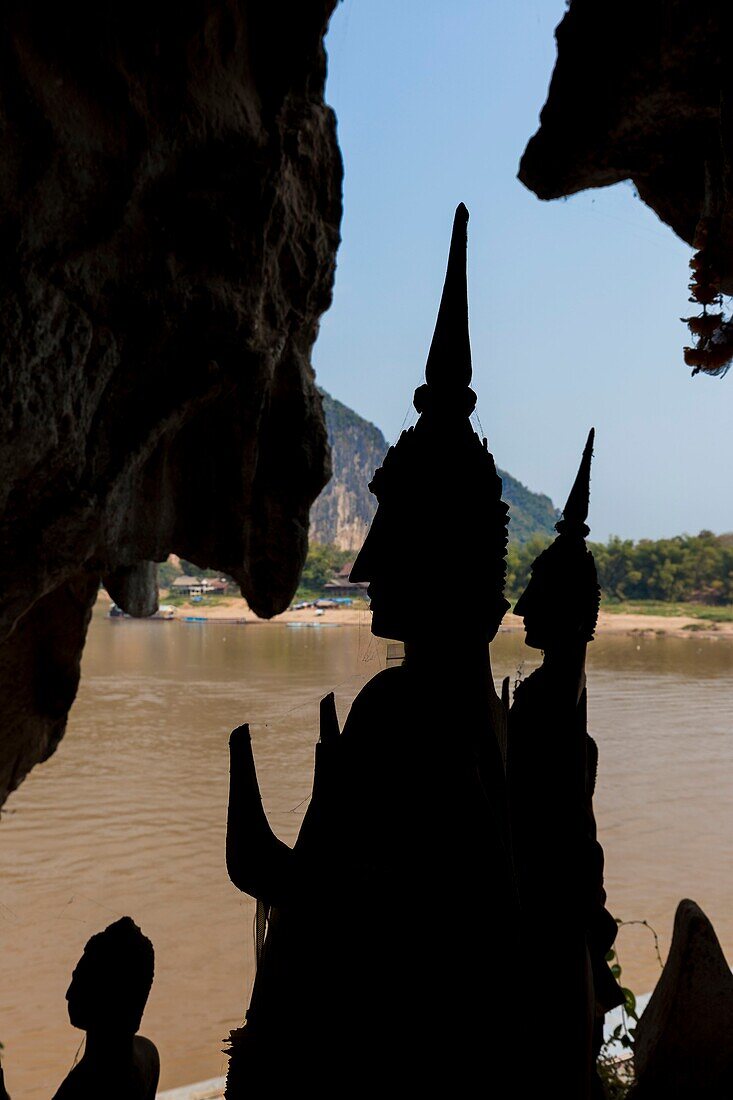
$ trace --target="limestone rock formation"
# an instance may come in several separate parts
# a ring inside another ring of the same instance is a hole
[[[678,905],[670,951],[663,973],[640,1020],[635,1033],[635,1069],[638,1083],[633,1100],[725,1100],[733,1094],[733,978],[711,923],[695,902],[685,899]]]
[[[570,0],[569,9],[557,30],[558,58],[538,131],[529,143],[520,166],[519,178],[542,199],[558,198],[585,189],[632,179],[640,197],[697,252],[691,260],[691,300],[703,308],[701,313],[687,318],[693,345],[684,348],[684,359],[694,374],[724,375],[733,363],[733,321],[722,309],[721,294],[733,294],[733,95],[725,45],[730,37],[727,6],[704,0],[620,0]]]
[[[380,430],[325,392],[321,390],[326,424],[332,459],[332,479],[321,493],[311,509],[311,540],[317,543],[334,545],[343,550],[360,550],[375,511],[375,502],[368,485],[387,452],[388,444]]]
[[[733,288],[733,211],[730,180],[733,146],[730,79],[723,65],[723,6],[700,0],[664,0],[657,2],[625,0],[573,0],[557,30],[558,58],[538,131],[528,144],[520,166],[519,178],[542,199],[551,199],[629,179],[633,181],[641,198],[686,242],[693,244],[697,224],[707,205],[723,202],[721,229],[727,293]]]
[[[311,508],[311,542],[336,545],[341,550],[359,550],[375,514],[375,499],[367,487],[375,471],[380,466],[388,448],[384,435],[377,427],[325,392],[321,390],[328,437],[332,458],[332,478]],[[509,542],[523,543],[536,534],[552,537],[559,514],[548,496],[531,491],[505,471],[498,470],[503,486],[503,498],[510,506]]]
[[[330,302],[341,209],[341,165],[332,113],[324,103],[325,56],[322,40],[335,0],[293,5],[281,0],[196,0],[189,4],[44,4],[39,0],[9,0],[0,11],[2,62],[0,69],[0,229],[4,243],[0,295],[0,670],[4,715],[0,746],[0,800],[55,747],[74,693],[88,617],[101,574],[125,609],[142,615],[154,609],[152,564],[172,552],[234,576],[257,614],[270,616],[289,604],[306,551],[309,506],[329,475],[326,434],[309,358],[320,315]]]

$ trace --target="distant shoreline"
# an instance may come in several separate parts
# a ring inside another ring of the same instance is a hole
[[[720,639],[733,637],[733,622],[715,622],[684,615],[645,614],[624,611],[616,612],[601,610],[597,630],[597,636],[622,635]],[[190,603],[176,608],[177,617],[203,617],[209,620],[243,618],[251,625],[290,624],[316,624],[361,626],[368,630],[371,622],[370,610],[345,607],[337,609],[325,609],[318,615],[313,608],[286,611],[268,620],[257,618],[242,597],[230,596],[213,607]],[[520,632],[523,628],[522,620],[509,612],[502,623],[501,632]],[[105,611],[111,602],[105,590],[100,590],[98,605]],[[450,623],[450,614],[446,613],[444,620]],[[436,612],[436,621],[442,616]],[[165,604],[165,597],[161,597],[161,602]]]

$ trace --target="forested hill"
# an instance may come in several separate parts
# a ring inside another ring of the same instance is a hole
[[[523,544],[535,534],[554,536],[554,526],[560,515],[548,495],[532,492],[508,473],[499,468],[498,472],[503,484],[503,499],[510,505],[510,522],[509,533],[511,542]]]
[[[321,390],[328,435],[332,450],[333,477],[314,504],[311,511],[310,542],[334,545],[343,550],[356,550],[361,546],[374,513],[376,502],[367,485],[385,456],[388,445],[381,431],[342,403]],[[510,507],[510,538],[512,542],[523,543],[534,534],[551,534],[558,515],[549,497],[532,492],[507,473],[500,470],[504,488],[503,495]]]

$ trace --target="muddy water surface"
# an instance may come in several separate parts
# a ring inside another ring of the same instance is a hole
[[[342,720],[361,685],[385,665],[385,645],[371,638],[367,627],[294,628],[281,625],[253,625],[111,622],[100,615],[93,621],[84,661],[82,686],[65,738],[53,759],[37,769],[9,801],[0,826],[0,926],[3,980],[0,989],[0,1039],[5,1045],[6,1081],[14,1100],[49,1098],[72,1063],[82,1035],[67,1024],[64,996],[71,972],[88,936],[128,912],[156,944],[156,978],[142,1029],[161,1049],[163,1089],[226,1072],[221,1040],[241,1021],[253,977],[253,905],[229,884],[223,862],[228,773],[227,738],[233,726],[250,721],[264,800],[274,828],[285,841],[294,840],[308,800],[320,696],[334,687]],[[597,815],[606,853],[609,906],[623,920],[646,919],[658,930],[665,953],[676,903],[682,895],[695,898],[713,919],[729,958],[733,959],[733,649],[729,641],[624,636],[601,638],[590,647],[590,726],[601,747]],[[651,934],[633,925],[622,931],[619,946],[625,981],[639,992],[651,987],[658,971]],[[534,663],[519,634],[500,635],[493,649],[496,678]],[[552,970],[552,946],[538,938],[537,967]],[[460,642],[436,626],[436,646]]]

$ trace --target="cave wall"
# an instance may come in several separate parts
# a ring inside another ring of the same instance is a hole
[[[155,607],[155,567],[171,553],[233,575],[256,613],[267,617],[288,606],[306,553],[309,506],[330,474],[326,433],[309,357],[321,314],[330,303],[341,212],[341,165],[332,113],[323,100],[326,63],[322,40],[335,1],[215,0],[175,4],[11,2],[0,11],[0,235],[3,245],[0,291],[0,690],[6,702],[0,739],[0,800],[58,744],[76,688],[84,639],[100,576],[118,602],[133,614],[149,614]]]
[[[552,199],[630,179],[641,197],[686,243],[693,244],[701,217],[713,218],[718,241],[716,260],[724,291],[733,291],[733,128],[730,66],[724,65],[729,28],[724,6],[709,0],[572,0],[557,30],[557,60],[537,133],[530,140],[520,164],[519,178],[542,199]]]

